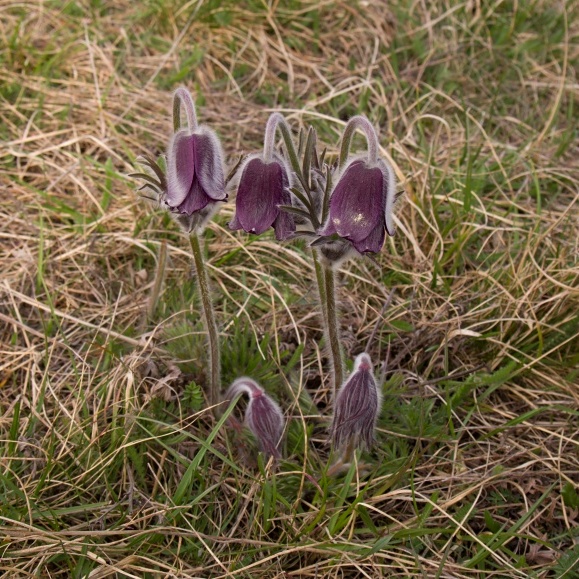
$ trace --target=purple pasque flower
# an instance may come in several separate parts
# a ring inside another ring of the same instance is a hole
[[[241,168],[241,175],[238,186],[236,202],[236,213],[229,225],[232,230],[242,229],[250,233],[261,234],[270,227],[274,227],[276,239],[285,240],[295,232],[295,224],[292,216],[287,212],[281,209],[280,206],[293,204],[290,191],[291,181],[291,173],[284,159],[274,151],[276,129],[281,125],[283,130],[288,130],[283,115],[274,112],[269,118],[265,129],[263,154],[256,154],[249,156]]]
[[[392,237],[395,231],[392,216],[395,199],[395,174],[389,163],[378,157],[379,145],[377,133],[370,121],[364,116],[359,115],[350,119],[346,125],[342,138],[339,161],[339,172],[333,188],[330,193],[328,214],[324,224],[318,231],[319,235],[330,239],[320,239],[321,244],[334,242],[340,239],[344,240],[361,254],[379,252],[383,245],[386,231]],[[349,153],[354,134],[357,129],[362,131],[366,137],[368,149],[366,155],[350,158]],[[344,251],[341,257],[347,256],[348,251]]]
[[[232,230],[242,229],[250,233],[261,234],[270,227],[274,228],[276,239],[285,241],[295,230],[295,226],[292,216],[278,207],[282,205],[291,205],[291,195],[289,189],[289,172],[283,160],[276,155],[268,163],[261,155],[253,155],[243,165],[237,193],[235,216],[229,225]]]
[[[284,427],[284,416],[278,404],[266,394],[263,388],[249,377],[243,377],[235,380],[226,393],[225,398],[231,399],[240,394],[244,393],[248,395],[249,399],[246,410],[245,419],[246,425],[255,436],[262,451],[266,454],[275,458],[280,458],[279,448]]]
[[[356,357],[353,371],[341,387],[336,397],[334,412],[331,427],[331,438],[335,448],[350,452],[352,448],[361,447],[370,448],[374,440],[374,433],[376,422],[381,406],[381,394],[374,377],[371,359],[365,352]]]
[[[167,155],[167,190],[165,201],[174,212],[182,214],[191,215],[203,209],[209,204],[213,204],[226,199],[225,186],[225,179],[223,165],[223,155],[220,143],[214,131],[203,125],[194,130],[188,129],[180,129],[173,135],[169,144]]]
[[[216,209],[216,203],[226,199],[223,153],[219,139],[213,130],[203,125],[198,125],[194,103],[189,91],[181,87],[174,92],[173,109],[175,131],[170,140],[167,152],[167,164],[166,189],[163,201],[175,215],[176,219],[187,229],[191,230],[203,224]],[[180,109],[184,107],[187,119],[187,128],[181,128]]]
[[[384,243],[386,231],[392,237],[395,231],[392,216],[395,194],[395,178],[393,169],[381,158],[372,163],[363,158],[354,158],[347,162],[338,179],[330,195],[328,219],[318,233],[322,236],[331,236],[336,234],[340,237],[349,241],[359,253],[379,253]]]

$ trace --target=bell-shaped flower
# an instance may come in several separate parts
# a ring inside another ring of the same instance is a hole
[[[223,154],[219,140],[214,131],[203,125],[194,129],[180,129],[171,138],[167,153],[167,190],[165,201],[173,211],[180,214],[191,215],[204,209],[209,205],[226,199]]]
[[[173,95],[173,124],[175,128],[167,149],[166,173],[158,163],[150,157],[144,156],[137,160],[147,171],[131,175],[146,182],[140,189],[149,189],[155,195],[148,198],[169,209],[175,219],[187,233],[200,230],[218,208],[217,202],[226,200],[226,183],[224,167],[224,156],[220,142],[214,131],[203,125],[198,125],[195,107],[191,94],[183,87],[179,87]],[[184,108],[187,120],[187,128],[181,128],[181,108]]]
[[[290,192],[291,182],[291,172],[283,158],[275,152],[275,135],[279,127],[291,142],[288,126],[282,115],[274,112],[269,118],[265,128],[263,153],[249,156],[242,166],[237,192],[235,216],[229,225],[232,230],[242,229],[250,233],[260,234],[273,226],[277,240],[284,240],[290,237],[296,230],[295,223],[291,214],[279,207],[292,205],[292,196]]]
[[[317,233],[322,236],[331,236],[335,234],[344,239],[348,240],[359,253],[378,253],[382,248],[385,238],[385,231],[392,237],[395,231],[392,217],[392,213],[395,197],[395,178],[393,169],[380,158],[373,164],[362,158],[354,158],[345,165],[331,193],[329,204],[329,214],[326,222]]]
[[[235,380],[226,393],[225,398],[230,400],[243,393],[247,394],[249,398],[245,416],[245,424],[256,438],[259,446],[264,453],[275,458],[280,458],[279,447],[281,443],[284,426],[284,416],[278,404],[266,394],[263,388],[249,377],[243,377]]]
[[[242,229],[250,233],[261,234],[270,227],[274,228],[276,239],[285,240],[295,232],[295,225],[292,216],[287,212],[279,208],[283,205],[291,205],[290,180],[289,173],[284,160],[277,155],[273,155],[271,161],[266,161],[262,155],[254,155],[249,157],[242,167],[237,193],[235,216],[229,225],[232,230]]]
[[[355,448],[370,448],[374,440],[374,434],[376,422],[381,406],[381,394],[374,377],[371,359],[367,354],[363,353],[356,357],[353,372],[343,384],[337,393],[331,428],[331,439],[335,448],[349,453]]]

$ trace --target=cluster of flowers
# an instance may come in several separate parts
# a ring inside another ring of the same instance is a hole
[[[344,380],[333,281],[334,269],[348,257],[380,252],[386,235],[395,235],[392,214],[396,198],[394,173],[392,167],[378,155],[378,139],[372,124],[364,116],[356,116],[347,123],[341,141],[339,160],[331,165],[325,162],[325,152],[318,154],[314,129],[301,136],[297,148],[284,117],[278,113],[271,114],[265,129],[263,152],[250,155],[235,167],[230,178],[226,176],[223,150],[215,131],[198,123],[193,99],[186,89],[180,88],[174,93],[173,108],[174,132],[169,142],[166,158],[166,172],[150,157],[139,160],[147,172],[134,174],[145,182],[141,189],[147,188],[154,192],[156,200],[171,213],[187,235],[196,240],[221,204],[227,200],[230,180],[236,184],[236,211],[229,228],[258,235],[273,227],[277,240],[283,241],[301,237],[308,237],[316,272],[326,336],[329,343],[333,377],[334,408],[330,434],[340,464],[347,464],[356,448],[369,448],[373,442],[375,427],[381,404],[380,389],[374,376],[371,359],[366,352],[356,358],[352,373]],[[284,416],[279,405],[250,377],[239,377],[220,399],[219,360],[213,360],[209,400],[217,406],[220,400],[232,400],[242,394],[247,394],[246,424],[256,437],[263,452],[278,458],[284,426]],[[218,357],[219,347],[209,295],[202,302],[211,352]],[[369,145],[365,154],[350,156],[350,144],[356,130],[362,130]],[[200,259],[194,259],[200,279],[207,279]],[[275,146],[278,129],[285,145],[279,153]],[[181,126],[181,107],[187,120],[186,127]],[[200,291],[208,293],[206,285],[200,282]]]

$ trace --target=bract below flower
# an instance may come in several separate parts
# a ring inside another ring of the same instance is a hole
[[[181,129],[174,134],[169,144],[167,156],[167,192],[165,198],[165,202],[175,213],[184,214],[189,216],[204,209],[206,206],[226,199],[224,170],[223,165],[223,155],[219,141],[215,133],[209,128],[202,126],[194,130],[188,129]]]
[[[380,159],[373,165],[363,159],[355,158],[346,164],[331,194],[329,204],[329,215],[325,224],[317,233],[322,236],[331,236],[335,234],[351,242],[354,248],[360,253],[378,253],[383,245],[386,231],[391,236],[395,235],[392,217],[395,191],[395,179],[393,169]]]
[[[295,224],[291,215],[278,207],[282,205],[291,205],[291,195],[289,189],[289,172],[283,160],[275,154],[271,162],[266,162],[262,156],[255,155],[248,158],[242,169],[236,199],[236,213],[229,225],[232,230],[242,229],[250,233],[260,234],[267,230],[270,226],[274,228],[277,240],[285,240],[295,232]]]
[[[336,448],[344,450],[347,446],[370,448],[373,442],[375,426],[381,404],[381,396],[373,374],[371,359],[367,354],[363,353],[356,358],[353,371],[341,387],[336,397],[335,408],[331,428],[331,436],[333,444]]]

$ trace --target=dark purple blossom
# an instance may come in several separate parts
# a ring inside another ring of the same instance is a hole
[[[295,232],[295,226],[292,216],[287,212],[280,209],[280,205],[291,205],[290,183],[289,172],[284,161],[278,155],[273,155],[271,161],[267,162],[262,155],[253,155],[243,165],[237,192],[235,216],[229,225],[232,230],[242,229],[250,233],[261,234],[270,227],[274,227],[276,239],[285,240]]]
[[[244,377],[236,379],[226,393],[225,399],[231,399],[242,393],[248,394],[249,399],[246,410],[245,421],[246,425],[255,436],[262,451],[268,455],[278,459],[281,455],[279,451],[284,425],[283,413],[277,403],[271,399],[257,383],[250,378]]]
[[[392,237],[395,231],[392,216],[395,192],[395,177],[392,168],[379,158],[375,163],[370,163],[364,159],[354,158],[345,165],[331,193],[329,204],[329,215],[327,221],[318,232],[320,236],[338,236],[349,241],[359,253],[378,253],[383,245],[386,231]]]
[[[183,214],[190,216],[218,202],[226,199],[224,170],[223,165],[223,155],[220,143],[215,133],[207,127],[201,126],[194,129],[180,129],[173,136],[169,144],[167,155],[167,190],[164,202],[176,213]]]
[[[335,448],[344,450],[348,447],[361,447],[370,448],[374,440],[374,431],[381,404],[381,395],[374,377],[371,359],[367,354],[363,353],[356,358],[353,371],[341,387],[336,397],[334,413],[331,428],[331,438]]]

